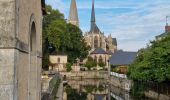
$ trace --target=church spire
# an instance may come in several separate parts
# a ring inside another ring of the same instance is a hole
[[[94,4],[94,0],[92,2],[92,7],[91,20],[91,24],[94,23],[95,23],[95,13]]]
[[[98,33],[96,34],[101,33],[97,25],[96,25],[95,12],[94,4],[94,0],[92,0],[92,6],[91,19],[91,25],[90,32],[93,33]]]
[[[70,9],[68,22],[74,25],[79,26],[79,22],[77,9],[76,0],[71,0],[71,2]]]

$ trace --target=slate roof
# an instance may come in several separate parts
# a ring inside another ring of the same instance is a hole
[[[161,34],[157,36],[156,35],[156,39],[160,38],[165,37],[169,34],[167,33],[166,32]]]
[[[107,54],[107,52],[101,48],[97,48],[90,54]]]
[[[107,54],[112,55],[113,53],[113,52],[109,50],[108,52],[107,50]]]
[[[101,32],[97,25],[96,24],[95,11],[94,4],[94,0],[93,0],[92,5],[91,19],[91,24],[90,33],[100,34]]]
[[[114,53],[109,59],[110,64],[113,65],[128,65],[132,63],[135,59],[137,55],[137,52],[128,52],[122,51],[118,51]]]
[[[101,33],[100,28],[99,30],[98,26],[94,23],[91,24],[90,33],[94,33],[98,34]]]

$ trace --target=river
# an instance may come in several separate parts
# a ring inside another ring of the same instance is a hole
[[[113,86],[109,84],[103,79],[85,79],[83,80],[69,80],[68,83],[64,85],[64,87],[63,100],[170,100],[170,88],[169,84],[155,84],[157,85],[150,83],[152,84],[147,85],[141,82],[139,82],[135,83],[133,88],[132,88],[130,92],[125,91],[119,88]]]

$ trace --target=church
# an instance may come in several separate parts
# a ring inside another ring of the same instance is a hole
[[[108,62],[107,62],[110,57],[113,53],[117,51],[117,42],[116,38],[112,38],[111,33],[107,38],[104,33],[105,32],[102,32],[99,28],[96,23],[95,13],[94,0],[92,2],[91,20],[90,30],[89,31],[84,33],[84,38],[87,44],[87,45],[91,47],[91,50],[89,52],[89,56],[93,57],[92,58],[97,60],[97,62],[100,60],[102,60],[106,65],[105,69],[108,66]],[[71,0],[70,11],[69,15],[68,22],[78,27],[79,27],[79,21],[77,8],[76,4],[76,0]]]

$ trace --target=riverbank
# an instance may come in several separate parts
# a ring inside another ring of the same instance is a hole
[[[93,93],[100,94],[104,93],[106,90],[107,92],[108,91],[106,94],[108,94],[110,95],[114,98],[126,98],[125,100],[128,98],[131,98],[128,100],[138,100],[139,98],[143,98],[146,99],[150,98],[154,100],[170,100],[170,87],[164,85],[151,83],[146,85],[146,83],[138,82],[137,84],[131,80],[130,80],[126,77],[119,77],[119,75],[116,76],[112,75],[109,77],[107,72],[101,71],[83,71],[81,72],[61,72],[57,75],[61,77],[60,78],[65,80],[66,81],[61,80],[60,84],[58,84],[58,87],[54,90],[56,91],[53,97],[57,97],[53,100],[68,100],[65,98],[68,98],[66,94],[65,89],[63,85],[63,82],[67,82],[67,86],[68,85],[72,87],[71,91],[73,89],[79,90],[76,92],[87,91],[92,91],[93,89]],[[105,91],[101,92],[97,91],[99,90],[103,90],[104,89]],[[109,93],[109,92],[107,89],[109,88],[110,90],[110,94]],[[52,83],[51,82],[46,80],[46,82]],[[45,96],[48,96],[46,93]],[[43,100],[47,100],[49,99],[45,99]],[[141,86],[139,85],[140,83],[141,85]],[[51,92],[50,92],[48,93],[53,93]],[[105,98],[107,97],[106,95]]]

